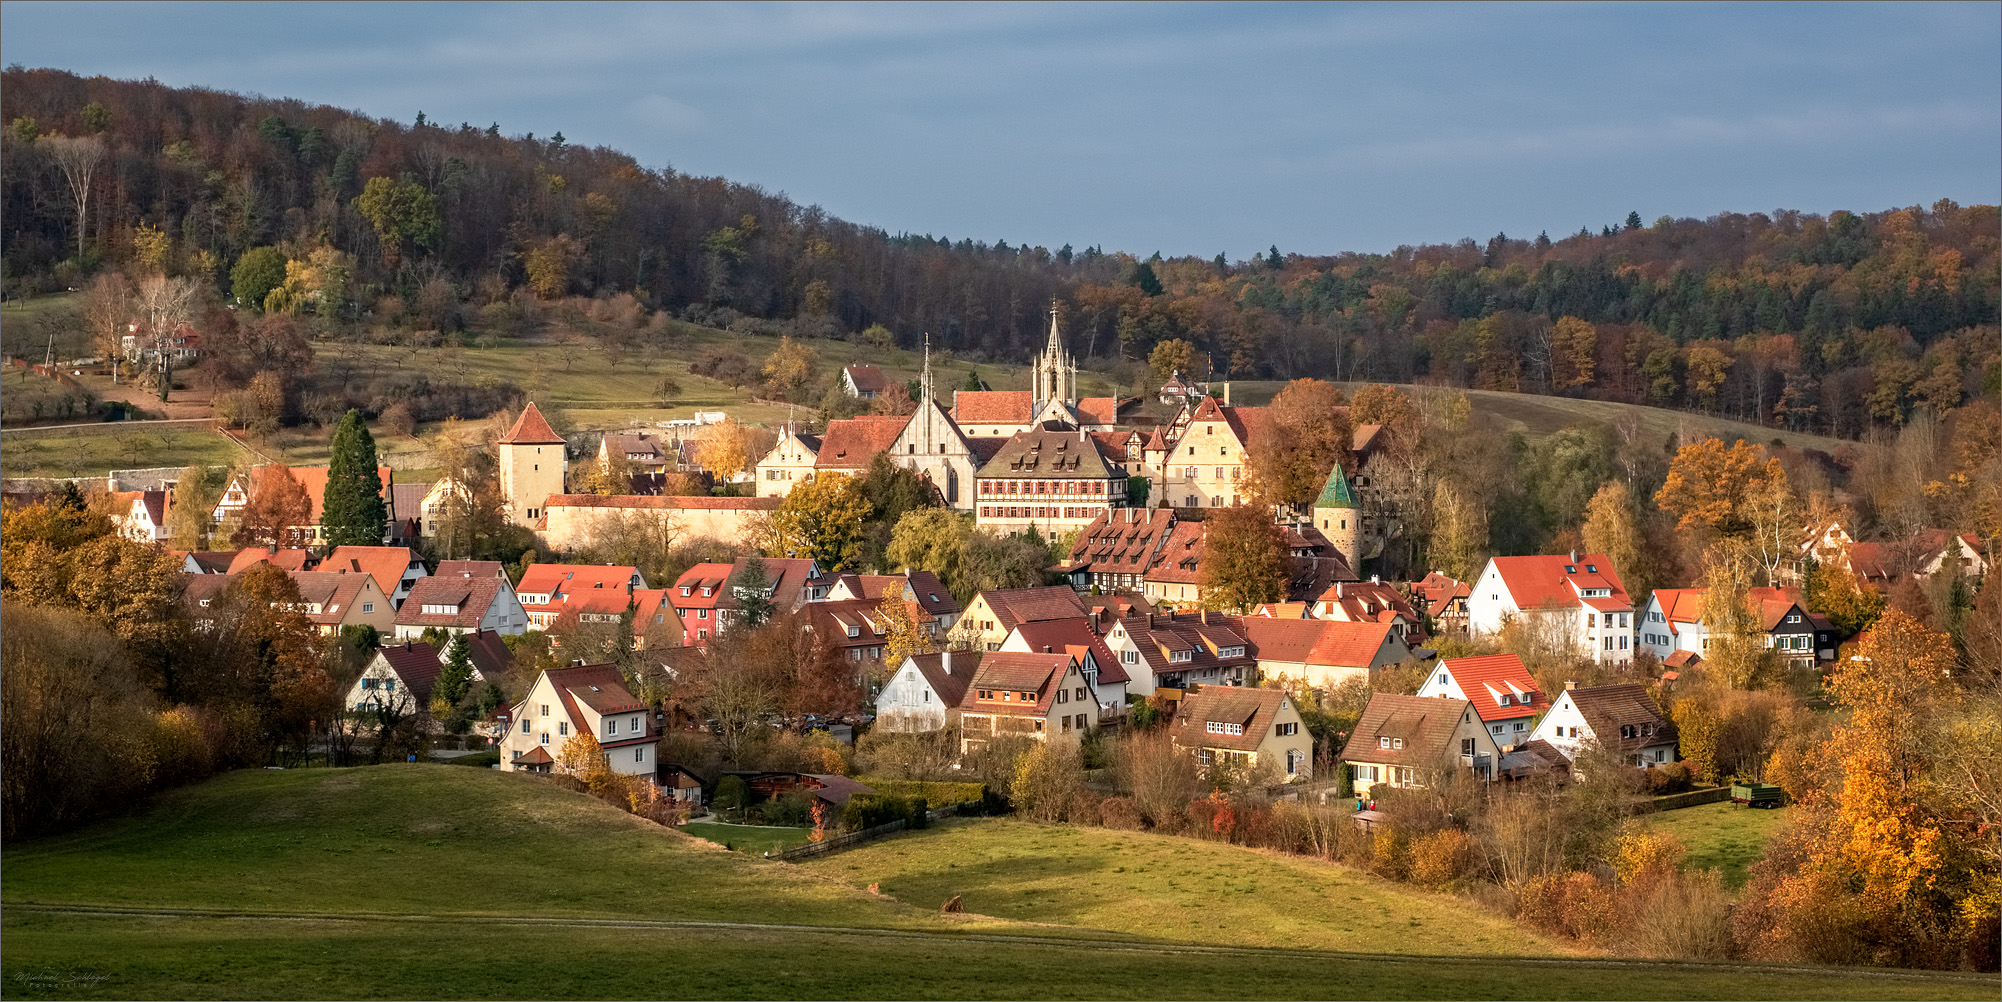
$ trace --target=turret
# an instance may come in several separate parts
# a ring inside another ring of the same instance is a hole
[[[567,443],[553,430],[532,400],[508,433],[497,442],[499,477],[510,521],[518,525],[531,526],[543,516],[544,503],[549,496],[564,493],[567,468]]]
[[[1343,556],[1352,570],[1360,574],[1361,544],[1361,511],[1344,469],[1338,461],[1312,507],[1313,523]]]

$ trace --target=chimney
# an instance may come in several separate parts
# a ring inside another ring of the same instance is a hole
[[[1371,585],[1381,585],[1380,575],[1376,574],[1372,574],[1371,579]]]
[[[1567,680],[1565,683],[1565,691],[1571,691],[1576,689],[1576,682]]]
[[[1579,562],[1579,555],[1578,551],[1574,549],[1569,552],[1569,562],[1574,565]]]
[[[1042,653],[1047,654],[1053,653],[1051,645],[1042,645]]]
[[[941,652],[941,667],[944,672],[949,675],[952,673],[952,652],[949,648]]]
[[[1223,402],[1225,406],[1231,406],[1231,389],[1229,380],[1223,383],[1223,392],[1224,390]]]
[[[1155,626],[1155,613],[1151,611],[1147,613],[1147,624],[1150,629]]]
[[[1339,601],[1345,597],[1343,582],[1337,581],[1335,586],[1337,598]]]

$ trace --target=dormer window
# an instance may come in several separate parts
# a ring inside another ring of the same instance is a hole
[[[1393,750],[1401,750],[1404,745],[1403,738],[1392,738],[1392,746]]]
[[[683,586],[680,590],[681,595],[684,597],[688,597],[692,595],[692,586]]]
[[[847,627],[846,633],[849,638],[857,638],[860,634],[860,627],[855,625],[851,625]]]
[[[1390,748],[1390,743],[1391,739],[1387,737],[1379,737],[1379,749],[1386,749]]]

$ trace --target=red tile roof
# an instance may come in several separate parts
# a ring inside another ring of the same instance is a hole
[[[867,468],[876,455],[889,449],[901,434],[909,419],[903,416],[874,415],[847,419],[837,419],[829,422],[815,459],[815,468],[838,470]]]
[[[1538,715],[1549,708],[1549,702],[1517,655],[1503,654],[1440,660],[1440,669],[1450,674],[1483,721],[1510,720]],[[1504,707],[1499,704],[1500,695],[1509,695],[1513,705]]]
[[[537,595],[550,594],[552,604],[560,604],[560,594],[573,594],[594,589],[617,589],[622,592],[630,588],[639,576],[637,568],[629,565],[567,564],[531,564],[525,569],[522,579],[516,587],[516,592]]]
[[[526,445],[558,445],[567,444],[553,430],[534,403],[530,400],[509,432],[499,440],[499,444]]]
[[[416,559],[409,547],[373,546],[337,546],[318,566],[317,570],[338,573],[366,573],[372,576],[385,596],[393,596],[400,584],[405,573]]]
[[[1631,601],[1610,559],[1604,554],[1579,554],[1575,560],[1568,554],[1495,557],[1492,562],[1519,609],[1529,610],[1547,606],[1576,607],[1584,601],[1571,585],[1574,581],[1580,588],[1607,587],[1616,603],[1609,608],[1624,609],[1631,607]]]
[[[987,423],[999,425],[1026,424],[1034,417],[1031,411],[1033,401],[1031,391],[962,391],[955,392],[952,416],[964,431],[971,431],[963,427],[970,424]]]
[[[504,575],[503,564],[499,561],[459,560],[444,560],[439,562],[435,576],[450,577],[500,577]]]
[[[943,706],[956,707],[963,703],[966,691],[983,657],[981,652],[956,652],[951,654],[949,665],[943,653],[914,655],[910,660],[939,697]]]
[[[1097,425],[1111,425],[1116,423],[1120,400],[1116,397],[1087,397],[1079,400],[1076,409],[1082,423]],[[1122,439],[1126,433],[1121,432]]]

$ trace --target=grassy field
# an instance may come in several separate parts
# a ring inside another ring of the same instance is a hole
[[[680,830],[687,834],[755,856],[768,851],[774,852],[800,845],[808,841],[808,830],[802,828],[709,823],[696,822],[681,826]]]
[[[215,431],[197,426],[179,425],[151,428],[141,424],[126,426],[115,425],[77,429],[39,429],[0,435],[0,467],[8,477],[49,477],[100,476],[112,469],[182,466],[191,464],[230,465],[244,453],[240,447]]]
[[[396,765],[370,769],[242,772],[163,796],[133,816],[60,837],[9,844],[0,858],[0,929],[8,946],[0,966],[7,996],[23,998],[482,997],[1251,997],[1326,998],[1995,997],[1993,979],[1763,967],[1641,963],[1550,955],[1550,945],[1520,936],[1490,949],[1545,956],[1421,956],[1424,941],[1456,939],[1445,924],[1493,921],[1422,895],[1370,890],[1367,880],[1242,850],[1191,843],[1178,855],[1167,839],[999,822],[950,825],[800,868],[759,860],[644,822],[545,783],[485,770]],[[1329,952],[1295,930],[1363,922],[1364,915],[1406,954]],[[1010,899],[1001,886],[1018,871],[1029,888],[1098,888],[1126,895],[1107,907]],[[927,867],[978,879],[949,881],[976,911],[1042,911],[1042,920],[937,913]],[[1232,935],[1210,928],[1165,928],[1207,897],[1239,899],[1216,907],[1241,923],[1290,923]],[[1122,852],[1134,852],[1165,869],[1120,891]],[[855,886],[874,858],[888,897]],[[976,863],[971,840],[989,831],[999,847]],[[915,864],[919,849],[941,861]]]
[[[1653,828],[1672,834],[1689,850],[1685,865],[1692,869],[1719,868],[1728,887],[1741,888],[1748,879],[1747,868],[1763,856],[1767,842],[1786,821],[1787,809],[1754,809],[1723,802],[1663,812],[1649,816],[1647,823]]]

